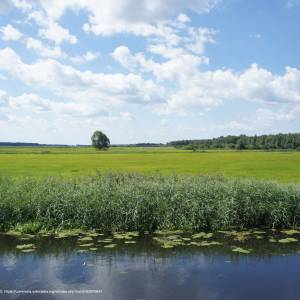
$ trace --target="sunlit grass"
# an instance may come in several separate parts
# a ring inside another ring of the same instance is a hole
[[[33,154],[34,151],[43,151],[38,147],[9,147],[14,149],[3,150],[7,147],[0,147],[0,175],[8,176],[61,176],[68,177],[94,175],[99,171],[104,172],[118,171],[151,173],[156,172],[167,174],[177,173],[178,174],[221,174],[226,177],[230,176],[237,177],[251,177],[259,179],[265,179],[276,180],[284,182],[300,182],[300,152],[273,152],[251,151],[208,151],[203,153],[178,150],[174,148],[163,147],[157,148],[125,148],[113,148],[108,151],[104,151],[100,152],[88,147],[76,148],[51,148],[52,153],[44,154]],[[13,154],[2,154],[9,150]]]

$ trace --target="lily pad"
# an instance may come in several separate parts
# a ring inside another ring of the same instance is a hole
[[[83,247],[90,247],[94,246],[94,243],[87,243],[85,244],[81,244],[78,246]]]
[[[80,242],[91,241],[93,241],[93,238],[89,236],[84,236],[86,237],[83,237],[77,240]]]
[[[92,247],[88,249],[91,251],[97,251],[99,249],[95,247]]]
[[[26,253],[34,252],[36,250],[33,248],[27,248],[29,249],[25,249],[21,250],[21,252]]]
[[[233,247],[232,250],[233,252],[244,253],[242,254],[247,254],[251,253],[252,250],[250,249],[246,249],[239,247]]]
[[[87,236],[88,237],[96,237],[100,235],[99,233],[95,232],[90,232],[92,233],[88,233]]]
[[[31,239],[35,237],[35,235],[31,234],[23,234],[21,238],[21,239],[24,238],[30,238]]]
[[[132,236],[122,233],[123,234],[115,234],[112,236],[116,239],[124,239],[128,240],[132,239]]]
[[[286,243],[297,242],[298,240],[299,239],[291,238],[284,238],[286,239],[281,239],[277,241],[280,243]]]
[[[104,248],[114,248],[118,245],[114,244],[108,244],[110,245],[105,245]]]
[[[222,245],[223,243],[215,241],[209,241],[211,242],[206,241],[202,241],[201,243],[200,241],[200,246],[209,246],[218,245]]]
[[[265,234],[267,232],[259,230],[256,230],[252,232],[253,234],[262,235],[260,234]]]
[[[200,243],[198,242],[191,242],[186,245],[196,246],[200,246]]]
[[[125,244],[135,244],[137,242],[135,241],[125,241]]]
[[[98,240],[98,242],[103,243],[110,243],[114,240],[112,239],[105,239],[103,240]]]
[[[132,232],[126,232],[128,236],[129,235],[133,237],[138,237],[139,236],[139,232],[135,231],[130,231]]]
[[[153,237],[153,241],[154,240],[160,243],[165,243],[167,240],[165,238],[161,237]]]
[[[288,235],[300,234],[300,231],[292,229],[288,230],[282,230],[281,232]]]
[[[274,243],[278,241],[274,238],[274,237],[270,237],[269,240],[269,242]]]
[[[25,244],[21,245],[18,245],[15,247],[19,250],[30,249],[35,248],[35,245],[33,244]]]
[[[64,230],[56,232],[56,236],[55,237],[56,239],[60,239],[74,236],[77,236],[82,232],[78,230],[73,230],[69,229],[71,230]]]
[[[234,240],[242,242],[243,241],[248,240],[250,236],[250,232],[244,231],[240,231],[242,232],[236,232],[231,235],[234,235]]]
[[[32,240],[32,237],[23,236],[21,237],[20,238],[21,241],[25,241]]]
[[[213,233],[209,233],[202,232],[195,234],[192,235],[192,239],[204,238],[207,239],[212,237],[213,235]]]
[[[160,246],[165,249],[169,249],[174,248],[174,245],[170,243],[165,243]]]

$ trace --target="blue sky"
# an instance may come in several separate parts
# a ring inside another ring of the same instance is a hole
[[[92,132],[98,128],[107,133],[113,143],[164,142],[176,139],[205,138],[231,134],[257,134],[300,131],[300,35],[300,0],[247,0],[109,0],[34,0],[3,0],[0,5],[0,141],[25,141],[29,142],[82,144],[89,143]]]

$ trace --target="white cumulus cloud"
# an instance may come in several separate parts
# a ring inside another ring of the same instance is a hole
[[[89,71],[81,71],[71,66],[62,64],[52,59],[40,60],[32,64],[28,64],[24,63],[18,54],[10,48],[0,49],[0,70],[5,71],[12,76],[19,79],[32,88],[42,88],[64,97],[78,101],[88,101],[90,100],[100,102],[104,107],[118,105],[125,103],[149,103],[162,101],[164,96],[164,89],[156,84],[151,80],[144,80],[141,76],[131,73],[127,75],[121,74],[112,74],[96,73]]]
[[[16,41],[20,39],[23,35],[21,32],[10,24],[5,25],[7,26],[2,26],[0,29],[1,34],[4,41]]]
[[[82,64],[87,62],[91,62],[98,59],[101,55],[100,52],[96,52],[88,51],[86,53],[80,56],[74,56],[69,59],[75,64]]]
[[[64,41],[73,44],[77,43],[77,37],[71,34],[69,30],[69,29],[63,27],[58,23],[54,21],[42,12],[40,11],[33,11],[28,14],[28,18],[34,20],[40,28],[39,28],[38,32],[39,36],[45,39],[53,41],[57,44],[61,44]]]
[[[35,51],[36,51],[37,55],[38,55],[42,57],[46,57],[59,58],[66,57],[66,55],[61,49],[59,46],[50,47],[45,45],[42,41],[29,37],[26,41],[26,47]]]

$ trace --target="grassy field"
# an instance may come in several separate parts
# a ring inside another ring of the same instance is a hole
[[[179,150],[170,147],[150,148],[126,147],[114,147],[107,151],[99,152],[90,147],[0,147],[0,175],[21,176],[61,176],[68,177],[89,175],[93,175],[98,171],[102,172],[115,171],[138,172],[159,172],[165,174],[177,173],[182,174],[221,174],[227,177],[250,177],[258,179],[275,180],[282,182],[300,182],[300,152],[272,152],[250,151],[207,151],[203,153]]]
[[[112,147],[107,151],[99,151],[92,147],[47,147],[41,146],[39,147],[0,147],[0,154],[99,154],[103,154],[120,153],[124,154],[139,153],[175,153],[192,152],[189,150],[183,150],[177,149],[173,147]]]

